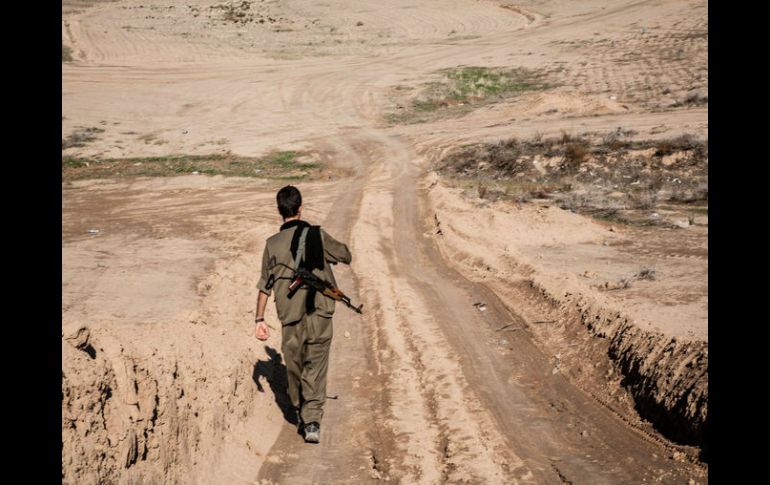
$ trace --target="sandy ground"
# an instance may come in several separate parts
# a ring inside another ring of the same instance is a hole
[[[686,231],[675,229],[651,229],[594,221],[549,204],[545,207],[532,204],[520,205],[501,202],[489,204],[480,199],[469,201],[460,194],[461,190],[440,186],[432,190],[435,214],[447,243],[464,254],[455,254],[453,259],[483,279],[509,280],[511,269],[524,265],[557,279],[559,291],[589,294],[603,306],[628,313],[638,325],[673,337],[704,341],[708,340],[708,305],[707,224],[695,224]],[[634,278],[644,268],[654,268],[656,276],[651,281]],[[621,291],[610,289],[624,278],[631,281],[631,286]]]
[[[335,322],[329,393],[321,446],[305,446],[282,414],[283,379],[277,331],[265,345],[252,337],[256,278],[263,242],[280,223],[272,205],[279,182],[195,176],[63,184],[62,279],[63,480],[67,483],[357,483],[385,480],[407,483],[705,483],[707,470],[693,447],[673,443],[637,415],[632,400],[658,393],[653,408],[680,392],[707,388],[707,350],[702,374],[707,329],[707,244],[707,220],[676,237],[608,227],[553,208],[482,205],[445,187],[427,167],[458,144],[518,136],[632,129],[643,139],[688,133],[708,137],[708,106],[670,107],[694,89],[707,97],[707,5],[703,1],[561,2],[424,1],[253,1],[242,24],[227,21],[216,2],[65,1],[61,36],[76,60],[62,65],[62,137],[83,126],[103,129],[96,140],[65,154],[102,157],[232,152],[256,157],[272,150],[302,149],[331,155],[334,164],[353,171],[344,181],[299,183],[307,204],[307,217],[352,246],[354,265],[338,270],[340,285],[366,307],[362,318],[340,307]],[[558,87],[480,108],[463,117],[392,127],[384,119],[399,101],[393,86],[415,86],[432,79],[436,70],[460,65],[517,66],[549,71]],[[619,372],[637,357],[642,340],[674,359],[670,364],[640,363],[639,388],[623,389]],[[614,295],[591,285],[637,271],[641,265],[654,265],[662,277]],[[602,318],[613,330],[583,322],[588,316],[613,313],[627,319],[627,327]],[[704,411],[693,403],[682,415]],[[266,317],[276,325],[272,303]],[[616,367],[606,355],[618,354]]]

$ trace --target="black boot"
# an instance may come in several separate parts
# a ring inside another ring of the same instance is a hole
[[[312,422],[307,424],[304,428],[304,437],[306,442],[311,443],[319,443],[320,439],[320,424],[316,422]]]

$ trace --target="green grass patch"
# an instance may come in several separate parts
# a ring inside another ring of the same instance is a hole
[[[272,153],[264,157],[239,157],[232,154],[194,155],[174,155],[158,157],[118,158],[104,159],[67,156],[62,157],[62,181],[130,177],[158,177],[188,174],[222,175],[232,177],[246,177],[265,178],[294,181],[304,180],[319,175],[323,167],[318,163],[303,163],[296,161],[300,153],[295,151],[282,151]]]
[[[440,80],[424,84],[417,95],[410,100],[399,112],[386,115],[386,119],[392,123],[418,123],[427,121],[439,115],[460,115],[480,106],[488,104],[532,90],[541,90],[553,87],[544,81],[544,74],[532,70],[520,69],[505,70],[482,67],[463,67],[438,71]]]
[[[507,71],[495,71],[487,68],[475,67],[470,67],[446,71],[445,75],[450,82],[448,97],[458,101],[466,101],[473,97],[485,98],[505,94],[515,93],[535,88],[535,83],[522,81],[529,76],[521,70]]]

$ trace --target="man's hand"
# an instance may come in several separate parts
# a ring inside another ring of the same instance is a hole
[[[256,331],[255,329],[256,338],[262,341],[268,340],[269,334],[269,330],[267,324],[263,321],[256,323]]]
[[[258,295],[256,312],[255,313],[256,326],[255,333],[257,339],[264,341],[268,339],[269,335],[268,326],[264,320],[265,308],[267,304],[268,294],[261,291],[259,291]]]

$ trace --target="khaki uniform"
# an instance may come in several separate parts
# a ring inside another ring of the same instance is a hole
[[[281,231],[267,239],[263,255],[261,275],[257,289],[270,296],[271,292],[266,286],[271,274],[274,278],[275,301],[278,317],[282,325],[282,351],[287,369],[288,381],[288,393],[293,405],[299,409],[303,423],[321,422],[326,394],[326,379],[331,341],[333,333],[332,319],[336,301],[317,292],[315,296],[315,312],[307,315],[305,301],[308,289],[304,287],[298,289],[291,299],[287,297],[293,271],[294,260],[290,248],[294,232],[302,227],[294,226]],[[346,245],[334,239],[321,229],[321,239],[324,250],[324,270],[313,270],[314,274],[336,286],[331,264],[351,262],[351,254]]]

